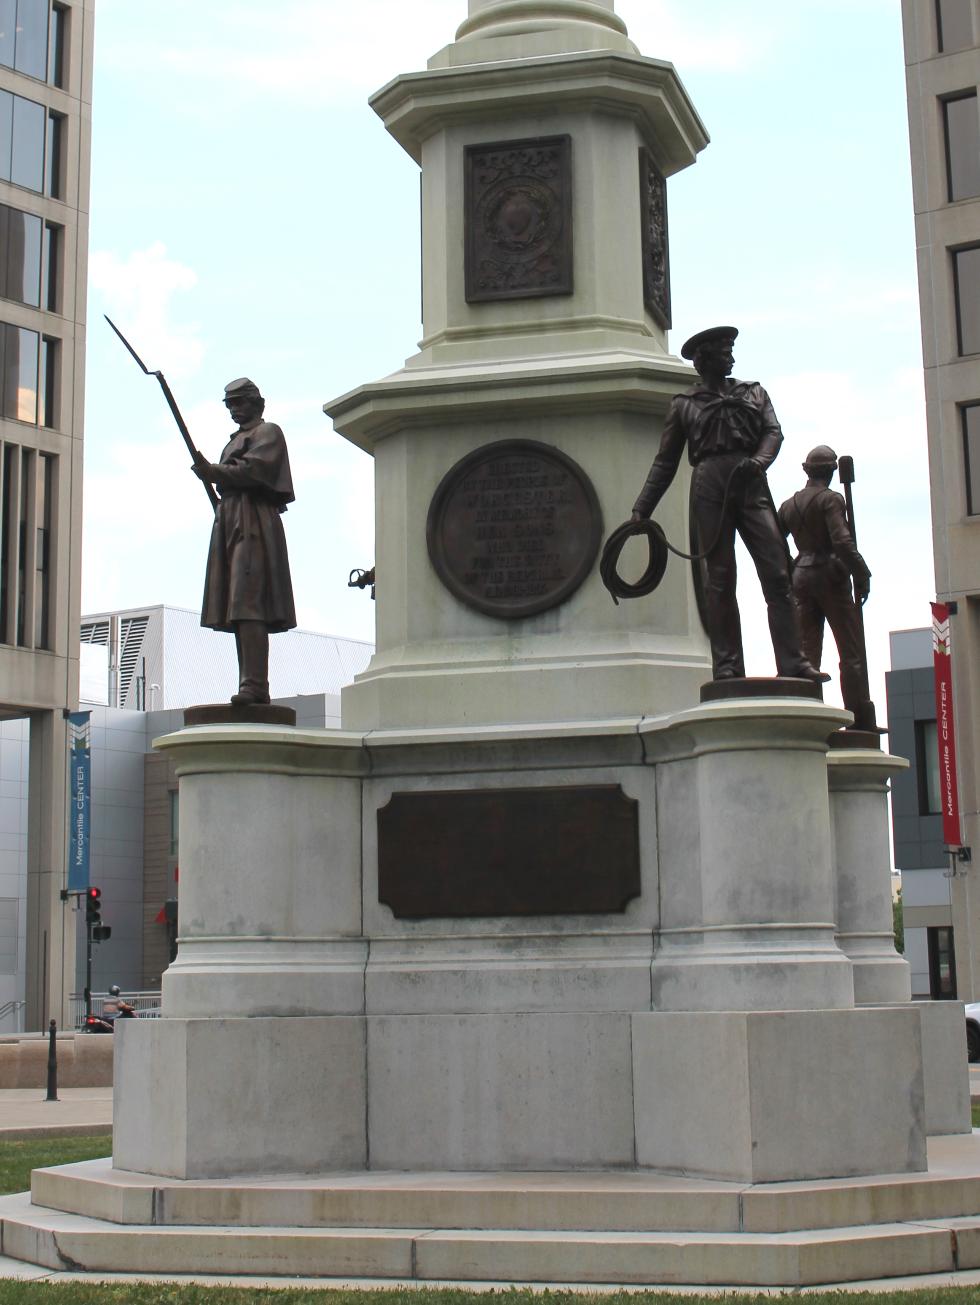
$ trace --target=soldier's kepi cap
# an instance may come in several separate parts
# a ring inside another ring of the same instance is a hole
[[[719,341],[733,343],[739,333],[737,327],[724,325],[710,328],[697,333],[691,337],[682,345],[681,356],[688,360],[693,360],[696,352],[703,344]]]
[[[229,382],[224,388],[224,402],[234,397],[257,398],[262,397],[258,388],[252,380],[242,377]]]

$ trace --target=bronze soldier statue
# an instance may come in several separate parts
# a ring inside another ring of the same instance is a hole
[[[785,501],[779,509],[779,521],[785,535],[792,535],[799,553],[793,571],[793,591],[799,614],[804,655],[818,668],[821,663],[825,620],[829,624],[838,648],[842,697],[845,708],[855,714],[854,729],[876,731],[876,713],[870,696],[860,608],[869,596],[871,572],[856,545],[847,519],[844,496],[828,488],[838,464],[834,450],[824,444],[811,450],[802,466],[808,477],[806,487]]]
[[[648,518],[674,478],[686,443],[692,470],[692,511],[708,577],[704,593],[715,680],[744,677],[745,673],[739,613],[736,598],[735,534],[740,534],[756,566],[765,598],[778,675],[822,682],[831,678],[815,669],[803,655],[792,594],[788,553],[764,474],[777,455],[783,436],[767,393],[759,383],[730,379],[737,328],[721,325],[693,335],[680,349],[683,357],[694,362],[700,382],[673,398],[665,423],[659,452],[633,509],[634,522]]]
[[[281,515],[294,498],[288,455],[283,433],[277,425],[261,420],[266,404],[254,382],[242,377],[226,385],[224,403],[238,428],[215,465],[201,458],[192,465],[195,472],[204,482],[214,484],[220,496],[210,542],[201,620],[201,625],[235,634],[239,665],[239,690],[230,700],[235,706],[270,703],[268,674],[269,634],[294,629],[296,621],[286,544]]]

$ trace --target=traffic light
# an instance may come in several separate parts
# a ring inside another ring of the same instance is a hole
[[[91,926],[101,924],[101,889],[97,887],[89,887],[86,896],[86,924]]]
[[[90,935],[93,942],[100,942],[108,940],[111,935],[111,927],[102,923],[101,906],[101,890],[97,887],[89,887],[86,893],[86,925],[91,931]]]

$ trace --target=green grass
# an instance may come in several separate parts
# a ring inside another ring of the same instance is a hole
[[[107,1156],[111,1154],[111,1132],[83,1137],[59,1137],[0,1141],[0,1194],[27,1191],[30,1187],[30,1174],[32,1169]],[[0,1300],[6,1305],[6,1297],[0,1296]]]
[[[974,1103],[971,1108],[972,1112],[972,1124],[974,1128],[980,1127],[980,1103]]]
[[[350,1290],[217,1288],[158,1284],[147,1285],[49,1284],[0,1281],[0,1305],[261,1305],[262,1301],[282,1305],[486,1305],[503,1297],[506,1305],[588,1305],[597,1301],[604,1305],[720,1305],[771,1305],[780,1298],[769,1294],[711,1296],[693,1295],[680,1296],[654,1291],[634,1294],[620,1293],[598,1296],[555,1291],[538,1293],[504,1288],[492,1293],[472,1293],[460,1290],[431,1291],[423,1289],[355,1292]],[[976,1287],[930,1289],[884,1296],[874,1293],[821,1292],[800,1298],[814,1305],[976,1305]]]

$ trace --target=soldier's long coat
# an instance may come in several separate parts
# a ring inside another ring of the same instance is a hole
[[[272,634],[296,627],[296,619],[284,530],[280,516],[294,497],[285,439],[279,426],[257,419],[241,428],[226,446],[217,465],[221,472],[215,483],[220,497],[210,543],[200,624],[218,630],[233,632],[238,621],[262,621]]]

